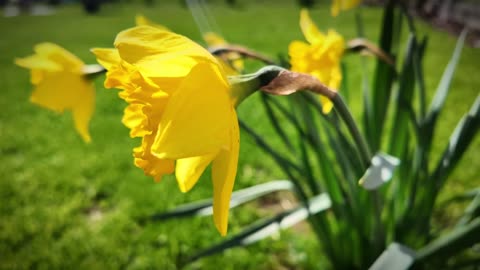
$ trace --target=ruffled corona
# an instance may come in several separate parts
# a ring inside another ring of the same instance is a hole
[[[91,138],[88,130],[88,126],[94,110],[95,95],[93,83],[86,79],[83,72],[84,64],[80,59],[66,50],[55,44],[49,43],[41,43],[34,47],[35,54],[24,58],[19,58],[15,60],[15,64],[31,71],[31,82],[35,88],[30,98],[31,102],[59,113],[71,109],[76,130],[86,142],[90,142]]]
[[[142,144],[134,150],[134,163],[159,182],[163,175],[175,172],[177,181],[182,192],[187,192],[192,188],[208,165],[212,162],[212,176],[214,191],[214,219],[216,227],[223,236],[227,231],[229,203],[237,168],[239,145],[239,135],[238,122],[225,71],[215,58],[199,45],[185,37],[171,32],[148,26],[139,26],[119,33],[115,41],[115,49],[92,49],[98,60],[108,71],[105,83],[106,88],[118,88],[123,90],[118,95],[128,103],[122,122],[129,128],[131,137],[142,137]]]
[[[290,63],[292,71],[310,74],[314,76],[330,88],[337,90],[340,85],[342,77],[340,65],[341,58],[344,52],[345,44],[343,37],[333,30],[329,30],[326,35],[319,31],[311,19],[306,9],[302,9],[300,17],[300,27],[308,43],[301,41],[294,41],[290,43],[289,48]],[[324,113],[329,113],[333,106],[332,102],[327,98],[322,96],[320,97]]]

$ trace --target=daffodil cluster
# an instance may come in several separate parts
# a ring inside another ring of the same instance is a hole
[[[239,129],[233,99],[230,95],[230,86],[222,66],[217,59],[199,45],[185,37],[174,33],[149,26],[140,26],[123,31],[117,35],[114,49],[92,49],[99,62],[108,70],[104,87],[123,89],[118,95],[128,103],[124,113],[123,122],[130,130],[131,137],[140,137],[142,141],[140,146],[134,149],[134,164],[143,169],[146,174],[160,180],[163,175],[175,173],[181,192],[187,192],[192,188],[208,165],[212,162],[212,177],[214,189],[214,219],[216,227],[223,236],[227,231],[229,203],[237,168],[239,145]]]

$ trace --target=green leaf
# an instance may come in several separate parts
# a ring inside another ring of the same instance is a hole
[[[388,247],[373,264],[368,270],[382,270],[386,269],[393,270],[408,270],[413,263],[415,259],[415,251],[403,245],[393,242]]]
[[[274,158],[274,159],[283,169],[288,168],[290,168],[296,170],[297,172],[301,172],[301,168],[296,164],[284,157],[280,154],[269,144],[259,135],[243,121],[239,119],[239,124],[241,128],[249,134],[255,141],[257,145]]]
[[[437,119],[442,109],[448,94],[453,77],[455,71],[458,63],[465,40],[467,33],[465,29],[459,37],[453,54],[446,68],[445,69],[440,82],[435,93],[435,95],[430,105],[425,121],[423,125],[424,133],[424,137],[431,139],[427,141],[427,151],[430,147],[429,146],[431,143],[434,133]]]
[[[230,202],[230,209],[234,208],[240,205],[271,193],[286,190],[293,190],[294,186],[290,180],[277,180],[257,185],[234,192],[232,194]],[[207,216],[213,214],[213,199],[207,199],[205,200],[199,201],[178,206],[178,207],[170,211],[163,213],[153,215],[148,218],[152,221],[162,221],[167,219],[174,218],[197,216]]]
[[[302,206],[296,208],[279,214],[272,218],[260,221],[248,227],[240,233],[227,240],[201,251],[189,257],[185,261],[186,264],[197,260],[201,258],[215,254],[237,246],[246,246],[252,244],[275,234],[281,230],[286,229],[310,217],[310,216],[326,210],[331,207],[331,202],[329,196],[324,193],[314,197],[308,201],[308,207]]]
[[[467,35],[467,31],[465,29],[460,35],[457,41],[457,43],[452,56],[442,76],[441,80],[437,89],[434,97],[430,106],[429,113],[429,118],[436,118],[443,107],[444,104],[449,91],[453,76],[460,58],[462,49],[464,45],[465,39]]]
[[[473,219],[479,216],[480,214],[480,193],[478,193],[473,200],[465,210],[464,214],[456,225],[456,227],[460,227],[465,225]]]
[[[442,187],[447,177],[457,164],[480,129],[480,94],[476,99],[471,109],[468,114],[464,116],[455,129],[443,154],[437,165],[437,166],[431,178],[435,183],[435,187],[437,191]]]
[[[371,113],[366,117],[368,118],[366,130],[367,136],[371,150],[375,152],[381,147],[381,136],[386,114],[388,109],[390,96],[392,91],[392,86],[394,82],[396,73],[395,68],[387,64],[383,61],[379,59],[376,66],[373,82],[371,97],[371,102],[365,103],[366,106],[370,105],[371,107],[365,107],[365,113]],[[398,41],[401,33],[400,29],[401,25],[401,17],[399,13],[395,12],[395,1],[388,1],[384,9],[384,13],[382,23],[382,29],[379,44],[380,48],[388,55],[395,59]]]
[[[256,142],[256,144],[272,157],[291,180],[294,184],[296,188],[297,194],[302,202],[307,203],[307,194],[303,188],[297,176],[302,173],[302,169],[295,163],[284,157],[280,154],[269,144],[251,128],[243,121],[239,119],[239,123],[240,127],[250,135]]]
[[[289,139],[284,129],[284,126],[280,125],[280,123],[279,119],[275,113],[269,100],[273,98],[271,97],[266,94],[262,92],[261,95],[261,99],[268,117],[273,127],[277,134],[288,149],[292,152],[294,152],[294,148]]]
[[[441,259],[446,262],[451,257],[467,248],[479,243],[480,241],[480,218],[473,219],[473,221],[466,225],[455,229],[447,235],[440,238],[429,244],[417,252],[417,256],[415,264],[421,264],[427,262],[432,259]]]
[[[402,72],[399,78],[399,89],[395,98],[396,104],[396,110],[394,116],[393,125],[390,140],[389,150],[388,153],[398,157],[403,160],[404,160],[403,154],[407,148],[409,128],[410,114],[413,110],[409,110],[406,108],[411,108],[414,90],[414,85],[415,79],[414,75],[413,58],[417,49],[418,49],[415,37],[411,34],[409,37],[405,59],[403,65]]]
[[[454,195],[443,202],[441,204],[439,207],[439,208],[443,208],[447,207],[448,204],[458,202],[462,202],[466,200],[471,200],[477,196],[479,193],[480,195],[480,186],[479,188],[475,188],[466,192],[459,194]]]

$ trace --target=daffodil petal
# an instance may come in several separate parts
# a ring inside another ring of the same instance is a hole
[[[328,114],[333,108],[333,104],[327,97],[321,96],[320,95],[320,100],[322,107],[322,111],[324,114]]]
[[[79,81],[78,89],[75,91],[81,91],[81,93],[77,93],[82,96],[74,103],[72,107],[72,111],[74,122],[75,127],[77,131],[85,142],[90,142],[91,138],[89,132],[89,123],[94,111],[95,104],[95,92],[92,84],[87,82]],[[76,87],[72,85],[71,87]]]
[[[43,70],[53,72],[57,72],[62,70],[62,66],[59,64],[51,60],[41,56],[37,55],[33,55],[27,57],[15,59],[15,64],[21,67],[33,70]]]
[[[300,15],[300,27],[304,35],[306,40],[311,44],[314,44],[320,42],[325,39],[325,35],[321,32],[319,30],[310,17],[307,9],[302,9]]]
[[[143,111],[145,104],[135,103],[131,103],[126,107],[124,111],[124,115],[122,119],[122,123],[130,129],[130,137],[134,138],[135,137],[142,137],[151,134],[152,132],[146,129],[147,124],[148,120],[147,115]]]
[[[39,69],[32,69],[30,72],[31,76],[30,80],[32,84],[32,85],[36,85],[42,82],[45,77],[47,72],[45,70]]]
[[[338,15],[340,11],[340,2],[343,0],[332,0],[333,2],[332,1],[331,11],[331,15],[334,17],[338,16]]]
[[[224,150],[223,148],[213,162],[212,167],[212,177],[214,192],[214,201],[213,205],[214,221],[216,227],[222,236],[226,236],[228,225],[228,217],[230,201],[236,175],[237,169],[239,149],[239,128],[236,113],[231,114],[231,127],[230,150]]]
[[[205,41],[209,47],[219,46],[224,45],[228,44],[227,43],[221,36],[213,32],[208,32],[202,35],[202,36]]]
[[[92,84],[78,75],[66,72],[61,72],[59,73],[50,74],[40,83],[39,83],[33,92],[30,100],[34,103],[57,112],[62,112],[66,109],[71,109],[73,113],[74,122],[77,130],[85,141],[90,141],[90,137],[88,131],[88,124],[94,109],[94,99],[95,93]]]
[[[216,157],[217,153],[205,155],[202,156],[179,159],[176,162],[175,171],[176,177],[179,187],[182,192],[188,192],[196,183],[208,165]]]
[[[151,154],[151,146],[154,139],[154,134],[150,135],[146,135],[143,137],[141,146],[134,148],[134,164],[138,167],[144,170],[145,175],[152,176],[156,182],[160,181],[163,175],[173,173],[175,168],[175,161],[170,159],[160,159],[156,157]]]
[[[231,114],[235,112],[227,93],[229,87],[227,84],[209,64],[201,63],[194,67],[191,72],[184,80],[177,91],[171,96],[158,126],[158,133],[152,146],[152,153],[156,156],[160,158],[178,159],[209,154],[217,152],[221,148],[228,148],[229,130],[231,118]]]
[[[46,42],[38,44],[34,47],[34,51],[40,56],[46,58],[55,62],[61,65],[63,69],[72,72],[76,72],[81,73],[81,70],[84,64],[80,59],[73,54],[61,47],[55,44]]]
[[[50,74],[48,76],[42,83],[38,84],[34,91],[32,93],[30,100],[34,103],[57,112],[61,112],[66,109],[72,107],[73,99],[78,98],[71,95],[75,93],[71,93],[69,90],[71,89],[65,89],[65,85],[69,85],[73,82],[74,86],[80,84],[78,76],[76,76],[73,74],[65,72],[58,73]],[[76,87],[72,88],[75,89]]]
[[[116,66],[120,64],[121,60],[117,49],[107,48],[94,48],[90,51],[96,56],[98,63],[108,70],[111,70],[113,66]]]
[[[121,58],[129,63],[135,65],[146,77],[182,77],[187,75],[191,68],[200,61],[205,61],[217,64],[215,58],[199,45],[187,38],[169,31],[162,30],[149,26],[138,26],[119,33],[114,43],[119,52]]]
[[[355,7],[360,4],[361,0],[333,0],[331,8],[331,14],[334,18],[335,17],[339,14],[341,10],[347,10]]]

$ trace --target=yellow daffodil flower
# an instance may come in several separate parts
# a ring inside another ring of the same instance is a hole
[[[174,33],[147,26],[140,26],[118,33],[115,42],[116,49],[92,49],[98,60],[108,71],[105,83],[105,87],[123,89],[119,96],[127,102],[123,122],[130,130],[131,137],[142,137],[142,144],[134,150],[134,163],[148,175],[159,181],[163,175],[175,172],[176,178],[181,191],[186,193],[193,187],[207,166],[212,162],[212,176],[214,192],[214,221],[217,228],[222,235],[227,233],[229,204],[236,174],[239,148],[239,133],[238,122],[229,83],[222,67],[216,59],[202,47],[185,37]]]
[[[331,12],[332,16],[336,17],[338,15],[340,11],[343,11],[351,9],[355,7],[360,4],[361,0],[333,0],[331,8]]]
[[[290,43],[289,48],[290,63],[292,71],[311,74],[332,89],[337,90],[340,85],[342,77],[340,63],[341,58],[344,52],[345,43],[343,37],[333,30],[329,30],[326,35],[319,31],[311,19],[306,9],[302,9],[300,16],[300,27],[308,43],[301,41],[294,41]],[[329,113],[333,107],[333,103],[328,98],[321,96],[320,98],[324,113]]]
[[[145,25],[155,27],[162,30],[169,31],[170,31],[168,28],[160,24],[153,22],[146,17],[140,14],[137,14],[135,17],[135,22],[137,26],[141,26]]]
[[[86,143],[91,141],[88,129],[89,122],[94,110],[94,104],[95,94],[93,84],[85,78],[83,70],[85,65],[80,59],[66,50],[55,44],[49,43],[41,43],[34,47],[35,54],[24,58],[15,59],[15,65],[31,70],[31,82],[35,87],[30,99],[34,103],[59,113],[68,110],[72,111],[75,127],[77,131]]]

